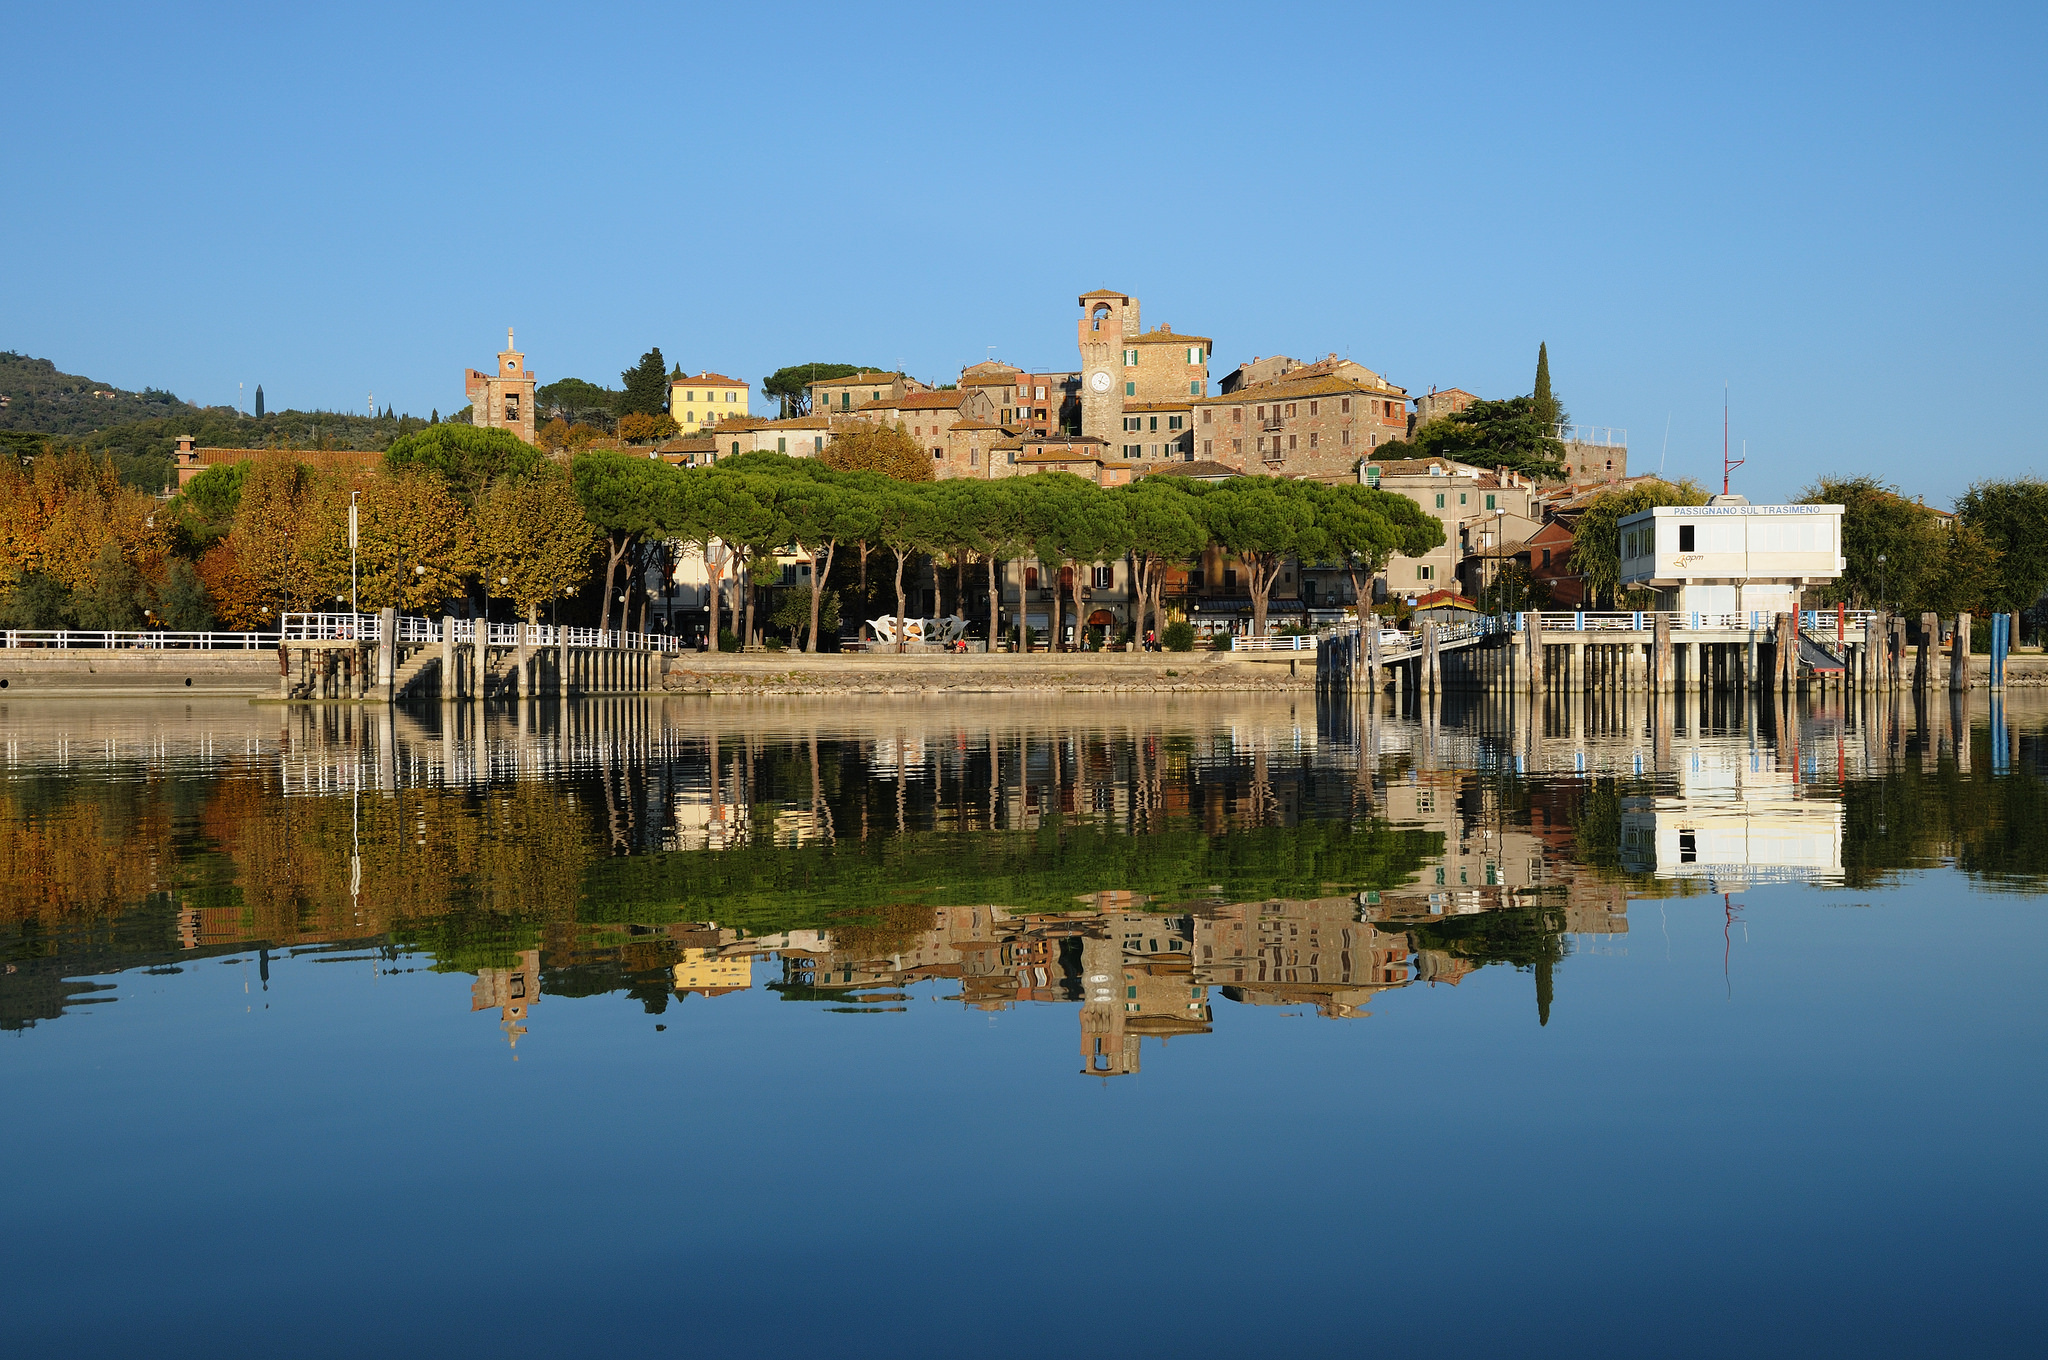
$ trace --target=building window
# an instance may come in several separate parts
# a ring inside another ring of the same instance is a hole
[[[814,453],[822,451],[824,440],[822,436],[814,436]]]
[[[1097,565],[1091,568],[1092,586],[1096,589],[1111,589],[1114,584],[1114,567],[1106,565]]]
[[[1315,432],[1311,432],[1308,437],[1309,441],[1309,448],[1312,450],[1317,448],[1318,444],[1318,436]]]
[[[1351,432],[1349,428],[1346,428],[1340,432],[1340,445],[1347,446],[1351,443]]]
[[[1490,511],[1498,510],[1496,494],[1490,493],[1485,496],[1485,508]]]
[[[1340,401],[1340,414],[1350,414],[1351,403],[1349,398],[1342,398]]]
[[[1168,430],[1178,430],[1182,428],[1183,422],[1183,417],[1177,416],[1168,416]]]
[[[1296,403],[1286,403],[1286,415],[1289,419],[1295,417],[1297,413]]]
[[[933,447],[932,454],[935,460],[943,459],[944,455],[942,447]]]
[[[1201,395],[1201,388],[1202,384],[1198,381],[1191,381],[1189,385],[1189,391],[1191,396],[1197,396]]]
[[[1190,366],[1199,366],[1202,361],[1202,350],[1198,347],[1189,347],[1187,351],[1187,361]]]
[[[787,442],[786,437],[778,437],[777,442],[777,452],[782,453],[787,453]]]
[[[1202,423],[1206,425],[1213,423],[1212,419],[1213,411],[1206,407],[1202,413]]]
[[[1203,440],[1203,453],[1206,458],[1213,454],[1213,440]]]
[[[1435,508],[1440,509],[1445,508],[1445,493],[1436,493],[1435,498]]]
[[[1691,553],[1695,551],[1696,538],[1694,525],[1682,523],[1679,527],[1678,542],[1678,552],[1683,553]],[[1547,565],[1549,556],[1546,550],[1544,559]]]
[[[978,450],[970,446],[970,454],[969,461],[970,467],[978,466]]]
[[[1319,404],[1316,400],[1309,403],[1309,413],[1311,417],[1316,416],[1319,412]]]
[[[1288,450],[1291,452],[1296,450],[1297,446],[1297,436],[1289,434],[1288,439]]]
[[[1158,418],[1156,415],[1149,418],[1149,430],[1153,432],[1157,431],[1159,427],[1158,422]]]
[[[1541,566],[1545,568],[1550,568],[1552,561],[1550,549],[1546,548],[1541,551]]]
[[[1242,452],[1242,438],[1231,440],[1231,450],[1233,454],[1241,456]]]
[[[1138,351],[1135,349],[1126,349],[1124,352],[1124,364],[1128,367],[1133,367],[1138,365]]]
[[[738,441],[731,441],[730,452],[733,456],[738,454],[740,450]]]
[[[1468,503],[1468,498],[1467,493],[1461,493],[1459,495],[1459,503],[1462,507]]]
[[[1043,386],[1036,386],[1034,400],[1046,400],[1046,388]]]
[[[1026,566],[1024,573],[1024,583],[1026,589],[1036,589],[1038,585],[1038,568],[1034,566]]]
[[[1232,411],[1232,421],[1240,423],[1243,421],[1243,407],[1235,407]]]
[[[1255,418],[1263,423],[1265,417],[1265,408],[1262,404],[1255,409]]]
[[[1127,382],[1125,385],[1125,397],[1131,397],[1135,396],[1135,382]]]
[[[1430,581],[1433,576],[1433,566],[1426,564],[1422,564],[1417,566],[1417,581]]]
[[[1262,436],[1257,438],[1257,451],[1262,454],[1265,452],[1265,438]]]

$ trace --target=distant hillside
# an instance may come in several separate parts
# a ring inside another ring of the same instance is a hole
[[[167,391],[150,388],[139,392],[127,391],[83,376],[59,372],[51,361],[4,350],[0,358],[0,430],[30,430],[59,435],[84,435],[122,423],[186,413],[197,413],[198,409]]]

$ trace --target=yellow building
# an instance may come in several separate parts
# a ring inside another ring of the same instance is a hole
[[[694,992],[707,996],[716,996],[750,988],[752,959],[746,955],[722,955],[718,950],[698,947],[680,949],[679,961],[672,966],[673,988],[679,992]]]
[[[702,372],[696,375],[672,377],[670,381],[670,414],[686,435],[731,417],[748,415],[749,386],[745,381],[714,373]]]

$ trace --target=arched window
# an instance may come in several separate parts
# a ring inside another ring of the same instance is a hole
[[[1092,329],[1098,331],[1102,328],[1103,321],[1110,315],[1110,310],[1107,304],[1098,304],[1092,315]]]

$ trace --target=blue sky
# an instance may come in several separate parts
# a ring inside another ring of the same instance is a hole
[[[1871,472],[1944,504],[1975,478],[2048,471],[2038,403],[2043,368],[2044,16],[2040,7],[1186,5],[774,6],[24,6],[12,12],[0,344],[101,379],[221,404],[262,382],[269,406],[459,408],[463,367],[487,366],[511,323],[542,382],[570,374],[610,383],[652,343],[674,362],[750,378],[807,359],[875,362],[941,380],[989,354],[1028,366],[1072,366],[1076,294],[1107,285],[1140,297],[1146,321],[1214,337],[1218,373],[1251,355],[1347,353],[1413,391],[1456,385],[1493,397],[1528,391],[1539,340],[1574,418],[1630,430],[1633,467],[1719,480],[1723,381],[1752,498],[1786,496],[1822,471]]]

